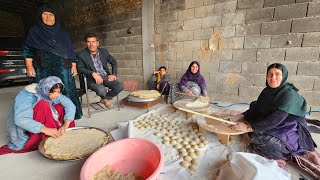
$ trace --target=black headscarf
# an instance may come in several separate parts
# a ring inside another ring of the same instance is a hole
[[[44,6],[39,9],[39,14],[40,18],[37,24],[30,29],[25,43],[26,45],[34,48],[48,51],[58,56],[62,57],[66,59],[72,59],[76,57],[71,41],[68,35],[64,30],[60,29],[60,25],[57,14],[53,9],[47,6]],[[43,23],[41,16],[43,12],[50,12],[54,14],[55,18],[55,24],[52,26],[48,26]]]
[[[259,114],[263,117],[266,117],[272,113],[279,109],[288,113],[294,115],[301,117],[305,115],[307,104],[305,100],[302,96],[298,94],[298,89],[292,84],[287,82],[288,72],[285,66],[279,63],[275,63],[268,67],[267,72],[272,68],[276,68],[282,71],[282,75],[283,79],[279,87],[275,88],[271,88],[266,81],[267,87],[262,91],[254,105]]]

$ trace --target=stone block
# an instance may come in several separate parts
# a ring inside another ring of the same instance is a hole
[[[244,37],[235,37],[233,38],[223,38],[222,41],[222,49],[243,49],[244,45]]]
[[[272,60],[273,61],[284,61],[285,55],[285,49],[260,49],[259,51],[258,49],[257,56],[257,61],[265,61],[267,62]]]
[[[288,82],[292,83],[301,91],[312,91],[313,89],[315,78],[316,77],[308,76],[299,76],[293,75],[295,76],[288,76]]]
[[[262,9],[252,10],[248,10],[246,14],[246,23],[248,24],[252,23],[263,22],[272,21],[274,12],[274,8],[264,8]]]
[[[308,4],[306,3],[302,3],[304,4],[296,4],[285,6],[280,6],[275,8],[275,12],[274,19],[277,20],[282,20],[298,18],[302,18],[306,16],[307,12],[307,8]]]
[[[211,28],[207,28],[205,29],[200,29],[194,30],[194,39],[210,39],[212,32],[213,34],[213,29]]]
[[[130,37],[130,43],[133,44],[142,44],[142,36],[140,35],[136,35],[138,36],[134,36]]]
[[[179,11],[178,14],[178,21],[190,20],[194,19],[194,9],[187,9],[185,10]]]
[[[125,45],[125,51],[128,52],[142,52],[142,44],[135,44],[131,45]]]
[[[216,3],[215,6],[215,14],[222,14],[234,12],[236,11],[237,3],[237,1],[229,1],[231,2]]]
[[[222,83],[218,83],[217,88],[217,93],[221,94],[225,94],[238,95],[238,86],[230,86]]]
[[[141,60],[137,60],[137,62],[136,60],[137,68],[143,68],[143,61]]]
[[[203,0],[185,0],[185,9],[186,9],[202,6],[203,4]]]
[[[266,22],[262,23],[261,31],[261,35],[273,35],[286,34],[290,33],[291,25],[292,20],[283,20],[285,21],[280,21]]]
[[[217,83],[212,82],[210,81],[206,81],[206,84],[208,89],[208,93],[216,93],[217,91]]]
[[[193,51],[180,51],[178,52],[177,53],[177,60],[180,61],[184,61],[189,60],[191,62],[193,58]]]
[[[220,16],[211,16],[203,18],[202,19],[202,27],[203,29],[208,28],[216,27],[217,26],[221,26],[222,17]]]
[[[320,91],[320,79],[318,78],[316,78],[314,85],[314,86],[313,90],[316,91]]]
[[[221,37],[230,38],[235,36],[235,26],[225,26],[223,27],[216,27],[214,28],[214,32],[218,33]]]
[[[319,32],[320,30],[320,17],[308,17],[306,18],[298,19],[294,19],[292,23],[292,28],[291,32],[293,33],[306,32]]]
[[[320,14],[320,2],[317,2],[313,3],[309,3],[307,16],[309,17],[312,16],[319,16]]]
[[[231,1],[235,1],[233,0],[203,0],[203,4],[206,5],[215,3],[219,3]]]
[[[235,13],[233,13],[223,14],[222,21],[222,26],[227,26],[231,25],[244,24],[245,22],[245,11],[239,11]]]
[[[247,86],[241,85],[239,87],[239,96],[242,97],[248,97],[250,96],[255,98],[253,99],[257,99],[263,89],[262,87],[251,86]]]
[[[233,61],[256,61],[257,57],[257,50],[253,49],[251,50],[233,50]]]
[[[261,23],[254,23],[252,24],[244,24],[236,25],[236,34],[234,35],[239,36],[245,36],[250,35],[248,36],[255,35],[260,35],[261,29]]]
[[[271,36],[248,36],[246,37],[245,38],[244,49],[261,48],[270,48],[271,38]]]
[[[318,91],[301,91],[300,94],[304,97],[308,104],[309,105],[316,106],[320,106],[320,92]]]
[[[182,42],[184,43],[184,50],[187,51],[200,50],[200,40],[195,40],[191,41],[186,41]]]
[[[266,74],[267,64],[267,62],[246,62],[242,63],[242,71],[240,71],[244,74]]]
[[[289,34],[287,35],[276,35],[272,36],[271,41],[271,48],[282,48],[297,47],[301,47],[302,42],[303,38],[303,34]],[[305,41],[305,37],[304,35],[304,39]]]
[[[177,40],[177,33],[175,31],[171,32],[163,33],[163,42],[173,42]]]
[[[267,7],[273,7],[277,6],[286,5],[295,4],[295,0],[265,0],[264,6]]]
[[[201,21],[201,19],[199,18],[200,19],[196,19],[184,21],[183,31],[184,30],[188,30],[201,29],[201,24],[202,26]]]
[[[178,31],[177,34],[177,41],[180,41],[193,40],[193,31],[191,30],[187,31]]]
[[[202,62],[200,63],[201,71],[202,72],[210,72],[210,73],[214,72],[218,72],[219,66],[219,62],[212,61],[210,62]],[[189,62],[188,67],[190,63],[191,62]],[[206,79],[209,80],[209,79],[210,78]]]
[[[167,28],[169,32],[172,31],[177,31],[182,30],[183,25],[184,25],[183,21],[179,21],[175,22],[169,22],[168,24],[168,28]]]
[[[238,10],[241,9],[254,9],[263,8],[264,2],[264,0],[238,0],[237,10],[238,8]]]
[[[308,33],[304,34],[303,42],[302,46],[305,47],[315,47],[320,46],[320,33],[318,32],[314,33]]]
[[[319,56],[320,48],[307,47],[305,48],[290,48],[286,50],[286,56],[285,60],[288,61],[295,61],[299,62],[312,61],[317,61],[319,60]]]
[[[194,17],[197,18],[201,18],[211,16],[215,14],[214,6],[215,8],[214,4],[210,4],[212,5],[207,5],[195,8],[194,11]]]
[[[226,79],[226,74],[217,72],[210,72],[210,81],[215,82],[223,83],[225,82],[227,78]]]
[[[233,61],[220,61],[219,70],[219,72],[225,72],[223,73],[234,72],[241,72],[241,63],[240,63]]]
[[[263,74],[259,75],[254,75],[254,86],[261,87],[265,87],[266,85],[266,75],[261,75]]]
[[[301,62],[300,64],[299,62],[297,74],[299,76],[320,76],[320,63],[318,62]]]
[[[202,50],[198,51],[194,50],[193,52],[193,56],[192,59],[195,60],[202,62],[204,61],[205,62],[209,62],[211,59],[211,51],[207,50]]]
[[[215,61],[231,61],[232,59],[232,50],[216,50],[218,51],[214,51],[212,54],[212,59],[210,60]]]
[[[184,47],[183,42],[170,42],[169,45],[169,51],[173,51],[178,52],[179,51],[183,51],[184,48],[182,47]]]
[[[296,3],[302,3],[307,2],[320,1],[318,0],[296,0]]]

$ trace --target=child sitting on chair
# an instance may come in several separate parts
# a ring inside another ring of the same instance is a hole
[[[161,66],[158,70],[159,71],[154,71],[154,72],[151,78],[148,82],[149,88],[149,90],[156,90],[162,95],[168,95],[169,93],[170,87],[168,83],[170,80],[170,75],[166,73],[166,68],[165,66]]]

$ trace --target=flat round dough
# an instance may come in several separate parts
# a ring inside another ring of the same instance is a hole
[[[133,96],[141,98],[147,98],[145,99],[151,98],[155,98],[160,96],[161,95],[158,91],[154,90],[137,90],[139,91],[134,91],[129,94],[132,96]]]

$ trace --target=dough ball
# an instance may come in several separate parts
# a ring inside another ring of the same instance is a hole
[[[198,144],[194,141],[191,141],[190,143],[191,145],[195,145]]]
[[[169,142],[171,143],[169,144],[175,145],[178,143],[174,140],[173,140]]]
[[[173,134],[174,132],[173,128],[172,130],[171,128],[168,132]]]
[[[200,132],[195,133],[198,135],[196,136],[199,136],[204,135]]]
[[[164,135],[163,140],[165,140],[169,141],[171,139],[167,136],[165,136]]]
[[[188,155],[188,153],[186,152],[180,152],[180,155],[183,157]]]
[[[183,137],[184,142],[185,141],[189,141],[190,139],[187,137]]]
[[[170,143],[168,142],[170,141],[166,140],[162,142],[164,143],[162,144],[168,145]]]
[[[199,139],[202,140],[206,140],[204,136],[199,136]]]
[[[193,159],[196,159],[197,157],[197,155],[193,152],[189,153],[188,152],[189,156]]]
[[[184,156],[184,160],[189,162],[192,161],[192,157],[188,156]]]
[[[191,139],[194,137],[192,136],[194,135],[190,134],[186,136]]]
[[[189,169],[194,172],[195,172],[199,169],[198,168],[196,165],[193,165],[189,166]]]
[[[175,144],[173,147],[176,149],[178,149],[182,148],[181,144]]]
[[[176,140],[178,137],[174,135],[170,137],[172,140]]]
[[[188,168],[190,165],[190,163],[185,161],[181,161],[183,162],[180,162],[180,165],[184,168]]]
[[[182,144],[186,145],[190,143],[188,141],[184,141],[183,140]]]
[[[194,159],[190,162],[194,165],[198,165],[200,162],[198,161],[200,160]]]
[[[181,138],[177,138],[176,141],[178,142],[182,142],[184,140]]]
[[[196,144],[191,146],[191,147],[195,149],[198,149],[200,147]]]
[[[186,152],[186,149],[185,148],[181,148],[177,151],[179,151],[179,153]]]
[[[186,149],[191,148],[191,145],[189,144],[185,144],[184,147]]]
[[[161,136],[161,133],[157,132],[158,133],[153,134],[158,137]]]
[[[195,154],[198,156],[202,156],[203,154],[204,153],[200,151],[196,151]]]
[[[203,140],[202,142],[203,144],[207,144],[210,143],[206,140]]]
[[[202,143],[200,143],[198,144],[199,148],[203,148],[205,145]]]
[[[192,148],[188,148],[186,149],[188,153],[191,153],[196,151]]]

